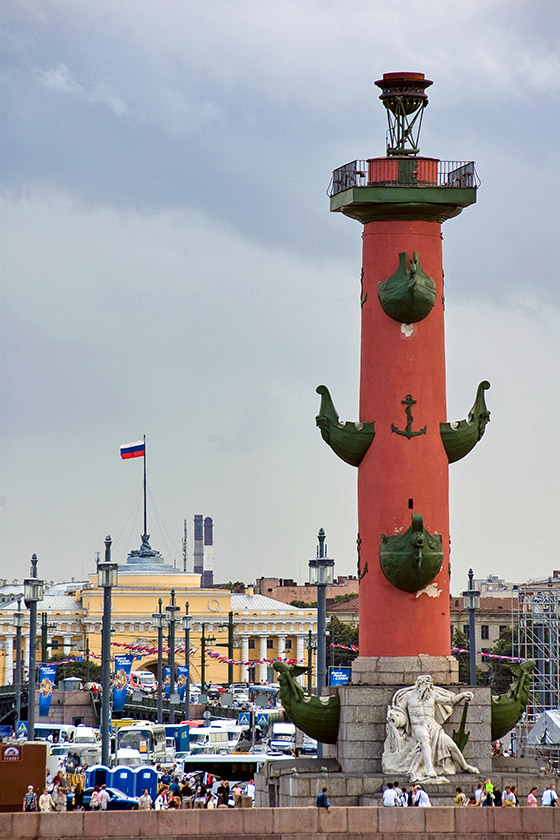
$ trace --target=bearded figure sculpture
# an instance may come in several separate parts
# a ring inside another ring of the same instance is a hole
[[[387,713],[386,737],[382,761],[383,772],[389,774],[407,774],[410,781],[447,781],[445,776],[459,772],[478,773],[478,768],[468,764],[458,746],[443,728],[443,724],[451,716],[454,706],[461,702],[473,700],[473,692],[465,691],[456,694],[448,690],[434,685],[431,675],[420,675],[413,686],[400,689],[394,694]]]

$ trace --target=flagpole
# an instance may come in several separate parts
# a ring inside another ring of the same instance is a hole
[[[146,467],[147,456],[146,449],[146,437],[144,434],[143,438],[144,442],[144,475],[143,484],[144,506],[144,534],[147,535],[147,490]]]

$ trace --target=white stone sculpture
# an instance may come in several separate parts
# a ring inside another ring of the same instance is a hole
[[[473,699],[472,691],[464,691],[456,694],[446,689],[434,685],[431,675],[422,675],[417,678],[415,685],[400,689],[394,694],[387,713],[386,736],[382,761],[383,773],[395,775],[406,773],[411,781],[447,781],[444,775],[458,772],[479,773],[478,768],[468,765],[457,745],[441,726],[451,715],[455,704]]]

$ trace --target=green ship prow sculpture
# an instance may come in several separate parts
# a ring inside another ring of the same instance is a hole
[[[307,671],[306,667],[294,665],[289,666],[282,662],[274,662],[273,668],[277,671],[280,688],[280,698],[287,716],[297,727],[310,737],[322,743],[335,744],[337,740],[340,717],[340,701],[338,696],[330,696],[320,697],[313,695],[305,695],[303,689],[296,681],[296,677]]]
[[[513,728],[520,719],[527,705],[531,673],[537,665],[532,659],[519,663],[504,663],[516,678],[512,683],[507,693],[500,695],[494,695],[491,699],[491,737],[493,742],[502,737]]]

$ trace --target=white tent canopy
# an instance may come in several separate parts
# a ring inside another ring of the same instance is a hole
[[[538,718],[528,734],[527,739],[527,743],[531,745],[540,746],[550,745],[553,746],[560,745],[560,709],[556,709],[543,712]]]

